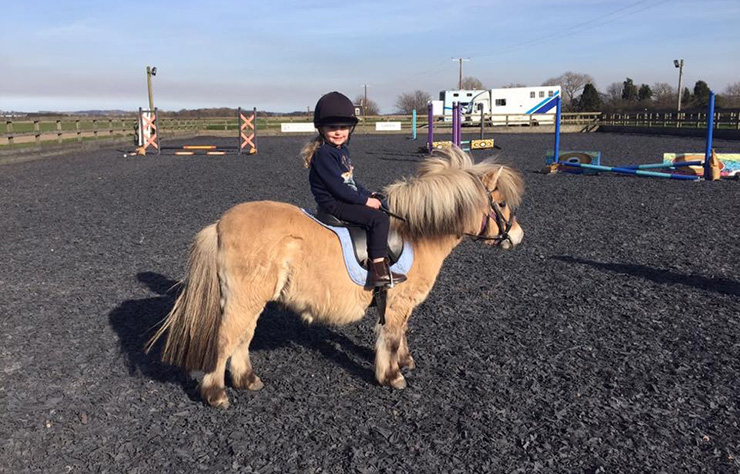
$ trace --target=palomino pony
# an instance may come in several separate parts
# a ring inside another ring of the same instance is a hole
[[[306,216],[298,207],[284,203],[264,201],[239,204],[226,212],[219,221],[206,227],[197,234],[190,250],[187,275],[184,286],[171,311],[148,345],[148,352],[160,337],[167,334],[162,356],[164,362],[206,372],[200,387],[202,398],[212,406],[229,407],[224,378],[228,359],[233,386],[238,389],[258,390],[264,386],[250,363],[249,348],[259,316],[269,301],[279,302],[302,316],[303,320],[341,325],[361,320],[371,302],[374,293],[352,282],[343,263],[340,244],[336,235]],[[387,290],[386,324],[376,326],[375,377],[381,385],[402,389],[407,385],[400,369],[416,367],[405,338],[411,311],[426,299],[446,258],[466,235],[500,248],[512,248],[522,241],[523,231],[514,218],[514,210],[521,200],[523,189],[521,176],[510,168],[489,160],[475,164],[469,155],[457,148],[447,148],[423,160],[416,176],[393,183],[385,189],[391,211],[405,220],[392,219],[392,225],[413,245],[414,261],[407,275],[408,281]]]

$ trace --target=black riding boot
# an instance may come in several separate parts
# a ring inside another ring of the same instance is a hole
[[[378,262],[369,261],[368,276],[366,286],[377,287],[389,286],[406,281],[407,277],[404,275],[391,272],[386,259],[382,260],[384,261]]]

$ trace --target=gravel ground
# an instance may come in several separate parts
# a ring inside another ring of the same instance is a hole
[[[143,343],[174,302],[170,287],[184,275],[187,248],[193,235],[237,202],[266,199],[313,206],[298,151],[305,137],[260,137],[260,154],[249,157],[124,157],[116,150],[89,152],[0,167],[0,328],[0,472],[361,472],[586,472],[740,472],[740,341],[739,182],[687,182],[614,176],[539,175],[552,135],[496,135],[502,158],[523,171],[528,191],[518,217],[526,233],[522,246],[508,253],[466,241],[447,259],[433,292],[412,316],[409,343],[419,368],[407,375],[409,387],[401,392],[377,386],[372,375],[374,310],[359,324],[340,328],[303,325],[297,316],[271,306],[260,316],[251,358],[266,387],[258,393],[229,390],[232,404],[226,412],[201,403],[193,379],[143,353]],[[419,143],[400,136],[356,136],[351,144],[359,181],[374,189],[413,172]],[[702,139],[601,134],[563,135],[563,149],[602,151],[605,164],[658,161],[664,151],[704,151]],[[720,152],[740,149],[739,143],[716,141]],[[233,140],[203,138],[192,142],[234,145]]]

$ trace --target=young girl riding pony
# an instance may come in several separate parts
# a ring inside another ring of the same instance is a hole
[[[406,280],[405,276],[390,271],[387,259],[388,252],[387,243],[390,224],[388,214],[380,210],[382,204],[375,194],[365,188],[354,179],[354,169],[347,144],[358,121],[353,104],[346,96],[338,92],[331,92],[321,97],[315,106],[314,123],[319,135],[306,145],[301,152],[306,167],[310,169],[309,176],[310,188],[319,207],[341,220],[363,226],[367,232],[367,249],[369,258],[367,286],[374,287],[389,286]]]

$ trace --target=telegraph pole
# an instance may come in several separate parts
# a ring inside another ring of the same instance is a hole
[[[450,58],[454,61],[458,61],[459,65],[459,75],[458,90],[462,90],[463,67],[462,65],[463,61],[470,61],[470,58]]]
[[[674,66],[679,69],[678,93],[677,104],[677,111],[679,112],[681,111],[682,89],[683,85],[682,84],[682,80],[684,60],[680,59],[681,60],[674,60]]]
[[[147,66],[147,72],[148,94],[150,112],[151,111],[154,111],[153,97],[152,88],[152,76],[156,76],[157,68],[155,67]]]
[[[362,103],[362,107],[363,121],[365,120],[367,104],[367,90],[368,86],[367,84],[363,84],[364,92],[364,98]]]

